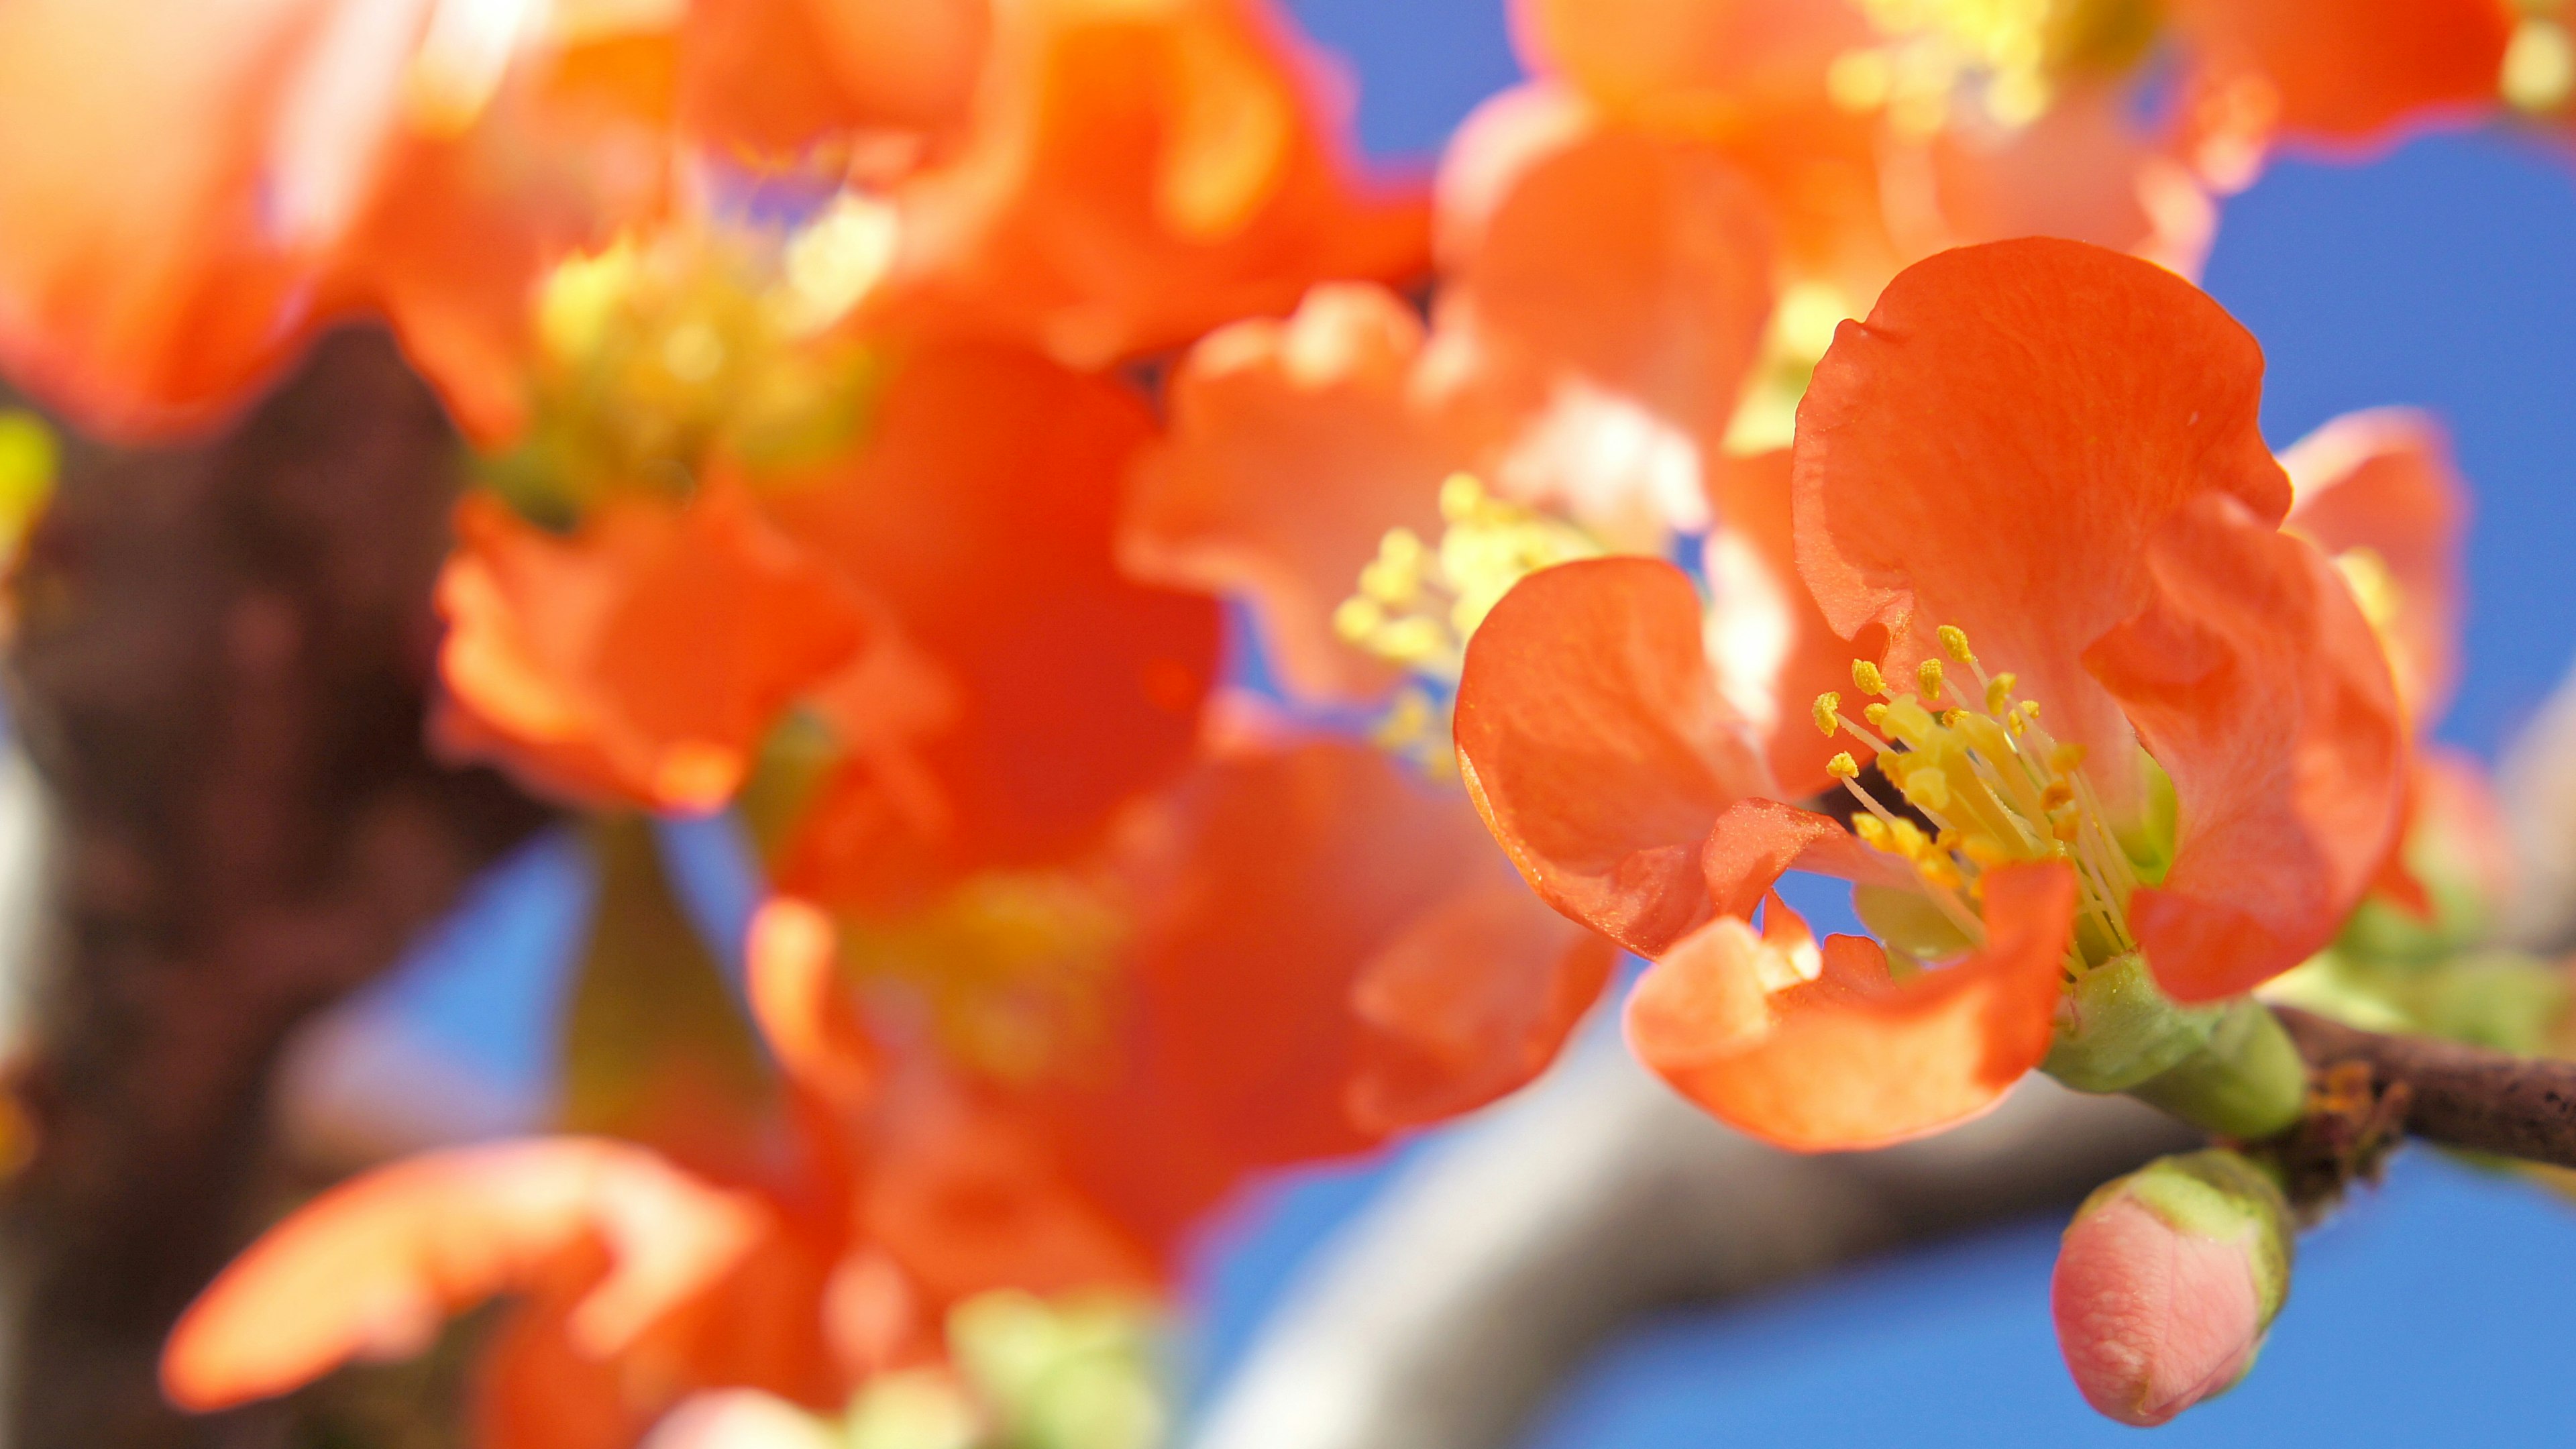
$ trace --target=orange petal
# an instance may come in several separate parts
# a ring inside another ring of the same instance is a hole
[[[1713,823],[1701,853],[1701,866],[1710,899],[1718,913],[1748,918],[1788,870],[1806,870],[1859,882],[1900,883],[1911,877],[1883,855],[1862,845],[1838,818],[1767,799],[1743,799],[1729,806]]]
[[[1769,765],[1784,797],[1804,796],[1831,786],[1825,764],[1846,749],[1865,761],[1870,751],[1847,735],[1826,738],[1812,723],[1811,702],[1822,692],[1847,690],[1851,661],[1883,652],[1883,641],[1875,635],[1848,641],[1832,630],[1796,570],[1793,537],[1792,453],[1784,449],[1749,457],[1717,458],[1706,479],[1715,523],[1704,546],[1704,569],[1712,596],[1707,646],[1729,704],[1766,738]]]
[[[1441,1121],[1499,1098],[1534,1079],[1553,1061],[1573,1029],[1602,993],[1619,954],[1614,944],[1551,913],[1518,881],[1503,873],[1499,879],[1463,886],[1419,917],[1365,964],[1351,985],[1351,1006],[1372,1032],[1344,1101],[1351,1115],[1366,1131],[1384,1133]]]
[[[2171,776],[2180,808],[2176,859],[2162,886],[2133,894],[2130,920],[2161,985],[2178,1000],[2197,1003],[2243,992],[2298,963],[2330,941],[2378,871],[2400,820],[2407,758],[2406,733],[2381,645],[2335,569],[2314,547],[2270,527],[2229,498],[2209,497],[2174,516],[2143,559],[2154,586],[2148,607],[2086,654],[2086,663],[2126,708],[2147,748]]]
[[[1520,55],[1533,72],[1563,76],[1613,111],[1686,122],[1717,130],[1767,105],[1820,93],[1829,65],[1844,52],[1871,45],[1879,39],[1859,9],[1835,0],[1607,0],[1514,0],[1511,19]]]
[[[468,126],[415,128],[386,149],[382,181],[372,205],[355,221],[334,262],[340,286],[388,316],[415,365],[440,391],[461,428],[487,448],[506,440],[524,426],[536,288],[550,266],[577,251],[598,249],[624,231],[659,215],[667,205],[674,36],[649,30],[588,40],[573,37],[516,61]]]
[[[610,501],[567,540],[524,523],[491,497],[472,496],[457,511],[459,544],[440,581],[437,600],[450,629],[440,659],[449,697],[436,726],[443,745],[504,763],[543,787],[583,800],[624,802],[659,809],[707,810],[722,804],[740,784],[752,752],[780,709],[861,645],[864,618],[857,598],[758,515],[738,489],[719,483],[680,508],[636,497]]]
[[[2128,87],[2101,83],[2072,86],[2057,95],[2040,118],[2011,130],[1950,126],[1930,144],[1940,223],[1950,236],[1966,242],[2039,235],[2084,241],[2149,258],[2189,276],[2197,276],[2216,229],[2215,208],[2187,167],[2134,119],[2136,102]]]
[[[2346,143],[2372,139],[2393,124],[2429,111],[2455,119],[2493,107],[2515,9],[2496,0],[2175,0],[2168,23],[2180,32],[2196,66],[2212,77],[2246,76],[2265,86],[2276,102],[2280,127],[2293,134]]]
[[[2072,873],[2062,864],[2005,866],[1984,877],[1988,943],[1964,961],[1899,983],[1890,979],[1883,952],[1865,939],[1838,935],[1825,942],[1820,977],[1767,995],[1756,973],[1760,953],[1770,949],[1736,916],[1721,916],[1678,944],[1641,979],[1627,1011],[1631,1048],[1679,1091],[1733,1127],[1800,1152],[1872,1147],[1926,1135],[1986,1111],[2048,1051],[2076,892]]]
[[[1470,127],[1464,141],[1497,134],[1514,152],[1507,159],[1457,158],[1494,195],[1476,233],[1447,239],[1460,252],[1453,281],[1441,300],[1441,327],[1482,407],[1515,419],[1519,437],[1495,471],[1498,486],[1519,499],[1556,502],[1580,519],[1602,523],[1619,536],[1661,537],[1658,526],[1703,527],[1702,458],[1713,460],[1769,318],[1774,258],[1770,224],[1757,194],[1715,151],[1596,123],[1581,127]]]
[[[903,246],[889,291],[896,314],[1026,338],[1066,364],[1087,368],[1187,340],[1242,315],[1284,312],[1312,282],[1339,277],[1399,279],[1421,268],[1428,221],[1418,200],[1377,196],[1354,179],[1315,93],[1314,64],[1279,14],[1253,0],[1035,0],[1002,9],[966,145],[954,159],[923,172],[902,190]]]
[[[1528,897],[1456,794],[1413,778],[1382,753],[1349,743],[1317,744],[1212,763],[1138,826],[1119,867],[1141,909],[1130,959],[1132,1008],[1115,1044],[1118,1080],[1097,1097],[1068,1096],[1066,1130],[1093,1190],[1150,1241],[1166,1243],[1250,1169],[1353,1152],[1395,1129],[1476,1107],[1537,1075],[1605,982],[1611,952]]]
[[[2147,262],[2078,243],[2035,238],[1959,249],[1910,267],[1885,291],[1865,324],[1844,322],[1799,409],[1796,472],[1799,565],[1831,626],[1847,636],[1874,622],[1891,628],[1890,676],[1932,652],[1935,626],[1962,625],[1988,670],[2017,672],[2022,695],[2042,702],[2053,734],[2084,743],[2097,763],[2129,759],[2130,729],[2078,661],[2084,649],[2148,602],[2147,543],[2171,514],[2204,493],[2232,494],[2268,522],[2281,518],[2290,490],[2257,430],[2262,355],[2250,335],[2189,283]],[[2134,787],[2117,768],[2097,769],[2097,783],[2117,806]]]
[[[2418,739],[2410,760],[2402,822],[2370,891],[2424,922],[2433,922],[2444,903],[2486,914],[2512,899],[2519,875],[2505,816],[2485,765],[2472,754]]]
[[[1424,331],[1410,307],[1383,288],[1335,283],[1311,290],[1289,322],[1250,318],[1214,332],[1189,353],[1169,382],[1169,438],[1138,461],[1121,546],[1138,574],[1189,588],[1248,592],[1284,680],[1301,693],[1358,698],[1381,692],[1392,680],[1388,667],[1342,642],[1332,629],[1333,610],[1350,595],[1388,530],[1402,526],[1434,540],[1442,527],[1436,499],[1442,478],[1471,461],[1468,453],[1422,402],[1413,375]]]
[[[1061,1155],[1034,1117],[972,1092],[926,1063],[899,1076],[878,1118],[868,1179],[858,1208],[863,1226],[925,1294],[935,1312],[976,1293],[1006,1288],[1046,1295],[1085,1290],[1151,1291],[1159,1280],[1155,1260],[1067,1174]]]
[[[2466,485],[2457,474],[2443,429],[2429,414],[2388,407],[2336,417],[2281,455],[2294,486],[2294,502],[2285,527],[2309,538],[2341,565],[2388,650],[2402,700],[2419,728],[2439,718],[2455,684],[2462,590],[2460,564],[2469,507]]]
[[[209,424],[292,353],[310,319],[310,295],[349,212],[369,190],[418,18],[404,7],[301,0],[255,7],[165,5],[124,0],[33,0],[0,10],[0,366],[90,429],[132,437]],[[335,92],[364,98],[323,117],[314,114]]]
[[[785,158],[838,132],[885,130],[936,133],[958,124],[966,112],[991,29],[990,6],[983,0],[699,0],[688,7],[682,44],[681,117],[694,136],[716,147]]]
[[[1707,917],[1709,908],[1697,861],[1699,844],[1721,812],[1744,796],[1768,793],[1770,781],[1739,717],[1722,701],[1704,649],[1699,599],[1687,577],[1668,564],[1638,558],[1606,558],[1562,565],[1526,577],[1498,604],[1470,641],[1457,700],[1456,735],[1462,774],[1487,825],[1543,900],[1636,951],[1659,952]]]
[[[605,1358],[587,1348],[575,1326],[580,1304],[542,1286],[503,1318],[481,1348],[472,1386],[472,1442],[486,1449],[632,1449],[667,1410],[694,1392],[718,1387],[756,1389],[820,1410],[838,1409],[847,1403],[849,1378],[822,1333],[831,1264],[828,1257],[791,1234],[768,1236],[707,1292],[660,1319],[635,1341]],[[576,1263],[572,1282],[596,1266]]]
[[[772,1221],[755,1199],[705,1186],[638,1148],[595,1139],[556,1137],[427,1153],[355,1179],[313,1201],[270,1232],[232,1264],[182,1316],[164,1353],[162,1382],[173,1403],[202,1412],[284,1392],[351,1360],[405,1356],[427,1347],[443,1320],[505,1290],[536,1287],[567,1253],[604,1248],[608,1268],[568,1311],[565,1325],[572,1344],[591,1357],[615,1353],[733,1269]]]
[[[764,904],[753,920],[747,948],[748,996],[764,1037],[789,1075],[840,1113],[855,1112],[872,1096],[881,1070],[876,1046],[839,976],[834,928],[828,917],[808,903],[779,897]]]
[[[1195,743],[1200,705],[1215,670],[1220,616],[1211,598],[1131,583],[1114,567],[1112,537],[1122,478],[1152,429],[1140,404],[1116,382],[1071,374],[1023,351],[954,345],[915,353],[884,386],[866,445],[828,470],[772,489],[771,510],[788,532],[886,606],[918,660],[945,674],[947,705],[915,752],[917,771],[890,785],[879,764],[863,759],[789,847],[781,885],[836,907],[967,869],[1043,861],[1089,844],[1115,808],[1178,773]],[[930,814],[900,805],[905,790],[935,797]],[[859,721],[862,736],[883,721]]]

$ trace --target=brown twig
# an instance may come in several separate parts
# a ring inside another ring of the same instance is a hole
[[[2346,1063],[2366,1066],[2376,1098],[2401,1094],[2405,1132],[2437,1144],[2565,1168],[2576,1168],[2576,1063],[2526,1058],[2457,1042],[2360,1030],[2294,1007],[2273,1008],[2305,1057],[2321,1074]]]
[[[426,755],[421,733],[435,634],[428,593],[444,543],[459,446],[434,401],[380,333],[350,331],[322,341],[295,376],[226,434],[203,445],[131,452],[77,446],[18,576],[19,631],[8,653],[17,723],[44,782],[53,821],[50,940],[37,985],[35,1036],[13,1082],[34,1129],[34,1155],[0,1200],[0,1438],[19,1449],[159,1449],[263,1442],[278,1429],[274,1413],[186,1420],[161,1403],[153,1373],[161,1338],[179,1309],[260,1224],[269,1072],[296,1023],[388,965],[477,869],[544,820],[546,813],[489,772],[446,770]]]

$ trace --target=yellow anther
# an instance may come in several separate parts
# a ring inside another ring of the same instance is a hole
[[[1438,505],[1444,521],[1453,524],[1471,521],[1481,512],[1489,496],[1480,480],[1472,474],[1463,471],[1450,474],[1443,482],[1439,490]]]
[[[1337,635],[1346,642],[1356,644],[1364,642],[1387,622],[1386,610],[1373,599],[1360,595],[1343,600],[1332,615],[1332,624]]]
[[[1884,695],[1888,692],[1882,674],[1876,665],[1870,661],[1855,659],[1852,665],[1852,676],[1855,686],[1865,694]]]
[[[1934,854],[1929,838],[1911,821],[1899,819],[1889,827],[1896,852],[1910,860],[1918,860]]]
[[[1382,656],[1407,665],[1422,663],[1441,657],[1455,647],[1452,637],[1434,620],[1419,616],[1410,616],[1392,620],[1373,634],[1369,641],[1370,648]]]
[[[2086,748],[2079,742],[2067,741],[2060,743],[2051,751],[2048,762],[2051,772],[2060,775],[2069,774],[2078,769],[2086,762]]]
[[[1853,817],[1852,824],[1854,832],[1866,845],[1883,852],[1894,853],[1896,849],[1886,824],[1874,814],[1863,814]]]
[[[1873,730],[1883,730],[1888,709],[1886,703],[1873,703],[1866,706],[1863,711],[1864,719]]]
[[[1392,609],[1405,609],[1421,596],[1428,551],[1420,538],[1407,528],[1395,528],[1384,534],[1376,557],[1362,569],[1359,579],[1360,593]]]
[[[1823,735],[1831,739],[1837,732],[1840,697],[1837,692],[1828,691],[1819,694],[1813,703],[1812,719]]]
[[[2074,802],[2074,792],[2071,783],[2062,778],[2051,781],[2042,792],[2042,803],[2044,808],[2052,812]]]
[[[2017,707],[2027,722],[2035,723],[2040,715],[2042,709],[2038,700],[2027,700]]]
[[[2546,113],[2563,105],[2576,85],[2576,42],[2562,22],[2542,15],[2525,15],[2512,35],[2500,67],[2499,90],[2508,103],[2527,113]]]
[[[1999,716],[2004,715],[2017,679],[2014,674],[2007,672],[1996,676],[1988,682],[1985,693],[1986,708],[1989,713]]]
[[[1940,699],[1945,681],[1942,666],[1938,659],[1926,658],[1919,667],[1917,676],[1920,692],[1927,701]]]
[[[2006,726],[2012,736],[2018,738],[2024,734],[2026,729],[2024,717],[2020,713],[2016,712],[2006,716],[2005,721]]]
[[[1936,632],[1943,650],[1954,662],[1964,665],[1972,665],[1977,661],[1963,630],[1954,625],[1942,625]]]
[[[1854,780],[1859,773],[1859,766],[1850,752],[1840,752],[1833,756],[1826,765],[1829,774],[1839,779]]]
[[[1954,863],[1945,856],[1929,853],[1912,861],[1925,880],[1937,887],[1955,889],[1963,883],[1963,876]]]

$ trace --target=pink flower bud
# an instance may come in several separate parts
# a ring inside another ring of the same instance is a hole
[[[2097,1190],[2079,1210],[2064,1237],[2052,1284],[2053,1310],[2062,1352],[2082,1394],[2102,1414],[2136,1427],[2163,1424],[2190,1406],[2231,1388],[2248,1370],[2287,1292],[2293,1232],[2281,1192],[2263,1171],[2233,1152],[2211,1150],[2161,1160]]]

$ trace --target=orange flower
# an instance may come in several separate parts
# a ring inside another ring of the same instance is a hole
[[[244,1254],[181,1317],[163,1357],[164,1391],[181,1407],[204,1412],[284,1392],[348,1361],[403,1358],[428,1348],[444,1318],[506,1291],[528,1295],[501,1335],[496,1367],[543,1342],[550,1369],[541,1383],[502,1370],[487,1374],[478,1406],[479,1441],[503,1449],[611,1449],[631,1443],[663,1408],[692,1388],[746,1382],[807,1402],[829,1402],[834,1376],[819,1316],[781,1311],[819,1298],[822,1271],[768,1203],[689,1178],[640,1148],[592,1139],[556,1137],[432,1152],[350,1181],[310,1203]]]
[[[941,704],[889,723],[878,662],[864,661],[858,678],[818,682],[818,705],[839,731],[849,758],[805,815],[778,868],[785,889],[833,902],[912,900],[969,870],[1046,861],[1087,846],[1118,806],[1179,773],[1197,740],[1199,705],[1215,672],[1219,618],[1211,598],[1132,583],[1115,570],[1110,542],[1122,475],[1152,428],[1141,404],[1116,382],[1069,373],[1028,353],[992,345],[928,347],[899,365],[877,403],[873,427],[860,449],[823,469],[773,486],[770,508],[786,533],[883,603],[910,661],[900,669]]]
[[[2327,423],[2280,455],[2295,492],[2285,527],[2304,536],[2333,558],[2388,649],[2402,704],[2419,727],[2440,719],[2456,680],[2462,590],[2460,564],[2469,500],[2441,426],[2429,416],[2409,409],[2385,408],[2343,415]]]
[[[692,135],[717,149],[791,158],[817,142],[909,136],[916,140],[951,132],[966,116],[994,21],[984,0],[696,0],[688,6],[680,41],[684,61],[678,101],[682,122]]]
[[[497,1449],[625,1449],[690,1393],[726,1387],[758,1388],[816,1409],[839,1409],[870,1375],[935,1353],[938,1321],[958,1299],[996,1287],[1141,1289],[1152,1282],[1151,1264],[1056,1173],[1043,1138],[918,1060],[888,1061],[833,980],[831,930],[811,909],[780,901],[762,911],[750,944],[754,1009],[801,1106],[795,1171],[756,1190],[720,1187],[687,1175],[640,1147],[584,1138],[537,1139],[435,1152],[363,1175],[304,1206],[249,1249],[188,1309],[164,1353],[164,1387],[181,1407],[208,1411],[287,1391],[346,1362],[403,1357],[426,1349],[443,1319],[503,1292],[523,1297],[483,1353],[476,1398],[477,1441]]]
[[[1331,617],[1391,527],[1437,536],[1439,482],[1474,461],[1474,451],[1425,396],[1418,366],[1426,332],[1412,309],[1383,288],[1334,283],[1313,289],[1288,321],[1249,318],[1215,332],[1186,355],[1169,384],[1170,435],[1138,459],[1122,537],[1123,556],[1143,575],[1210,591],[1239,590],[1249,597],[1284,682],[1308,696],[1362,698],[1381,692],[1393,678],[1388,667],[1337,637]]]
[[[1511,882],[1473,822],[1445,791],[1411,779],[1377,750],[1321,743],[1215,760],[1128,823],[1113,867],[1134,913],[1116,979],[1122,1002],[1097,1063],[1040,1088],[1033,1107],[1065,1142],[1074,1172],[1145,1240],[1166,1246],[1250,1169],[1353,1153],[1397,1130],[1444,1119],[1495,1099],[1539,1074],[1605,985],[1614,955],[1606,942],[1549,915]]]
[[[1570,86],[1623,123],[1696,138],[1721,150],[1765,191],[1803,271],[1867,297],[1897,265],[1958,243],[2045,232],[2130,250],[2195,271],[2213,220],[2204,188],[2231,189],[2249,181],[2273,135],[2345,145],[2382,138],[2404,123],[2462,115],[2492,104],[2514,16],[2501,0],[2385,0],[2355,7],[2308,0],[2192,0],[2161,13],[2123,6],[2040,6],[2013,17],[1970,3],[1897,6],[1850,0],[1748,5],[1737,0],[1518,0],[1513,13],[1521,53],[1542,84]],[[2133,119],[2154,56],[2179,60],[2181,101],[2150,120]]]
[[[2026,47],[2050,68],[1994,91],[1990,27],[1931,6],[1884,30],[1867,4],[1812,0],[1776,5],[1623,0],[1593,6],[1561,0],[1524,0],[1513,8],[1520,49],[1540,87],[1574,91],[1621,124],[1688,139],[1721,155],[1758,187],[1781,231],[1797,273],[1866,299],[1902,264],[1952,245],[2043,230],[2155,256],[2189,271],[2207,240],[2208,207],[2191,175],[2158,139],[2125,118],[2127,98],[2088,56],[2062,57],[2063,40]]]
[[[1334,277],[1399,278],[1419,269],[1426,237],[1420,204],[1355,185],[1320,96],[1319,66],[1262,0],[1031,0],[999,10],[991,52],[961,149],[898,188],[903,243],[890,289],[889,313],[945,332],[961,327],[1027,340],[1068,365],[1087,368],[1180,343],[1241,315],[1284,311],[1311,282]]]
[[[125,0],[73,5],[39,0],[0,19],[0,365],[98,430],[152,435],[210,424],[292,355],[313,330],[352,313],[386,317],[471,435],[490,444],[524,427],[534,289],[552,264],[661,217],[695,162],[709,170],[796,165],[827,181],[842,167],[878,181],[916,165],[926,140],[960,126],[985,55],[989,20],[983,0],[705,0],[691,5],[433,5],[424,0],[291,0],[247,11]]]
[[[2281,455],[2296,495],[2285,527],[2307,537],[2336,561],[2388,653],[2399,701],[2414,732],[2439,720],[2454,687],[2461,602],[2460,558],[2468,514],[2467,490],[2451,462],[2446,436],[2434,419],[2411,410],[2385,407],[2334,418]],[[2481,901],[2501,901],[2507,877],[2500,827],[2479,766],[2417,739],[2410,761],[2405,816],[2375,886],[2378,892],[2419,918],[2433,915],[2434,899],[2410,862],[2419,833],[2445,842],[2444,864],[2464,867],[2456,878],[2476,882]]]
[[[2205,0],[2177,0],[2167,21],[2192,58],[2201,89],[2258,88],[2257,104],[2274,114],[2283,135],[2347,147],[2385,137],[2394,126],[2423,117],[2462,118],[2493,106],[2518,7],[2500,0]]]
[[[211,422],[290,356],[312,329],[354,309],[384,309],[471,429],[488,434],[511,427],[516,400],[487,370],[523,336],[526,294],[543,262],[650,213],[663,200],[668,77],[666,38],[611,13],[524,26],[518,10],[296,0],[259,11],[124,1],[13,6],[0,23],[0,363],[91,427],[123,434],[158,434]]]
[[[711,811],[732,797],[779,710],[859,649],[868,634],[863,600],[764,521],[738,486],[718,484],[682,505],[630,495],[599,506],[573,536],[561,539],[520,520],[487,495],[470,498],[458,510],[459,549],[442,574],[437,599],[450,631],[441,651],[447,692],[434,731],[449,751],[507,762],[544,787],[580,799],[683,811]]]
[[[1706,528],[1725,435],[1771,308],[1770,234],[1753,197],[1719,160],[1543,107],[1493,110],[1452,147],[1443,186],[1443,248],[1451,268],[1429,332],[1392,293],[1351,283],[1315,288],[1288,323],[1247,319],[1212,334],[1187,356],[1171,381],[1171,436],[1138,463],[1124,541],[1128,560],[1155,578],[1249,593],[1286,682],[1301,694],[1354,698],[1383,690],[1388,668],[1345,642],[1332,617],[1391,529],[1437,540],[1443,481],[1460,469],[1484,475],[1509,499],[1567,516],[1618,545],[1661,553],[1673,529]]]
[[[961,872],[1081,849],[1122,802],[1176,773],[1195,742],[1199,703],[1214,672],[1218,619],[1211,599],[1128,583],[1112,565],[1110,535],[1121,474],[1151,429],[1141,405],[1118,383],[1072,375],[1027,353],[989,345],[924,347],[894,367],[856,444],[826,464],[754,482],[722,455],[699,463],[708,480],[686,504],[655,499],[622,480],[569,537],[554,537],[479,496],[459,511],[461,546],[440,583],[448,705],[438,727],[449,748],[509,764],[542,787],[588,801],[705,811],[732,799],[784,710],[803,701],[831,726],[842,764],[786,851],[786,874],[800,888],[838,900],[906,898]]]
[[[1853,668],[1869,724],[1820,696],[1815,721],[1875,759],[1872,783],[1851,754],[1832,763],[1868,812],[1843,824],[1788,805],[1702,644],[1700,599],[1678,570],[1633,558],[1574,563],[1532,576],[1501,603],[1470,646],[1457,710],[1460,763],[1489,826],[1544,899],[1660,960],[1631,1010],[1631,1037],[1665,1075],[1746,1129],[1804,1148],[1891,1140],[1944,1125],[1988,1102],[2045,1052],[2059,977],[2137,950],[2178,1000],[2205,1001],[2244,991],[2324,945],[2368,884],[2396,824],[2405,736],[2380,646],[2330,562],[2278,528],[2291,490],[2255,431],[2261,360],[2249,337],[2189,284],[2147,264],[2072,242],[2028,241],[1964,249],[1909,268],[1825,356],[1799,415],[1796,551],[1825,622],[1846,638],[1887,631]],[[1959,962],[1907,978],[1858,937],[1811,948],[1774,898],[1762,941],[1744,929],[1781,871],[1800,865],[1859,880],[1864,914],[1903,958]],[[1873,1037],[1913,1066],[1909,1090],[1860,1079]]]

